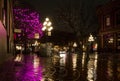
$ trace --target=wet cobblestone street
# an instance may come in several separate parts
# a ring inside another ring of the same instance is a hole
[[[40,57],[35,54],[27,55],[20,55],[16,56],[13,60],[9,60],[0,65],[0,77],[1,75],[0,81],[120,81],[120,54],[100,54],[96,53],[90,54],[82,53],[84,54],[64,54],[60,55],[60,57]]]

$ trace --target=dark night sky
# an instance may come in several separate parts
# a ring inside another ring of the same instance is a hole
[[[42,17],[48,16],[54,12],[52,11],[56,8],[58,1],[56,0],[25,0],[30,4],[39,12]]]
[[[62,0],[24,0],[30,4],[38,10],[38,12],[40,12],[41,15],[48,15],[48,14],[51,14],[56,7],[57,7],[58,4],[59,4],[59,2],[62,2]],[[94,2],[96,5],[103,4],[111,0],[74,0],[74,2],[76,2],[76,3],[80,3],[80,1],[83,1],[83,3],[85,3],[86,5],[91,5],[91,3],[93,3]],[[66,1],[66,0],[63,0],[63,1]],[[68,0],[69,1],[69,0]],[[73,0],[72,1],[73,1]]]
[[[56,9],[59,3],[63,1],[67,1],[65,0],[25,0],[25,1],[33,6],[40,14],[41,18],[40,18],[42,22],[44,21],[45,17],[49,17],[53,15],[54,15],[54,9]],[[89,12],[90,14],[94,14],[95,12],[95,7],[98,7],[96,6],[104,4],[109,1],[111,0],[71,0],[72,1],[75,3],[79,4],[80,2],[81,1],[82,1],[82,3],[87,7],[85,7],[88,13]],[[93,3],[95,5],[93,8]],[[69,0],[67,0],[69,1],[71,1]]]

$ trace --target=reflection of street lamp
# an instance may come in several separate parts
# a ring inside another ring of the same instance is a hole
[[[76,51],[77,43],[75,41],[73,44],[73,50]]]
[[[51,36],[51,30],[54,28],[51,26],[52,24],[49,19],[50,18],[46,18],[44,24],[43,22],[43,26],[42,30],[45,31],[46,31],[46,35],[49,36]]]

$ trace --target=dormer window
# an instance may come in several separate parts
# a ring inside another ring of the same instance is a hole
[[[105,19],[105,24],[106,26],[110,26],[110,16],[106,16]]]

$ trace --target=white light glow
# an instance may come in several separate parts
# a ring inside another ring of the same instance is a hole
[[[113,38],[110,38],[108,42],[109,43],[113,43]]]
[[[38,41],[35,41],[35,46],[39,45],[38,44]]]
[[[83,52],[82,59],[82,69],[84,70],[85,58],[85,52]]]
[[[34,69],[33,70],[36,75],[37,73],[38,75],[39,71],[40,59],[37,55],[34,55],[33,66]]]
[[[49,18],[46,18],[46,21],[49,21]]]
[[[16,46],[17,51],[18,50],[21,50],[23,48],[20,46]]]
[[[51,27],[47,30],[50,31],[54,28],[52,27]]]
[[[47,26],[51,26],[52,23],[49,21],[47,24]]]
[[[61,51],[58,53],[62,54],[66,54],[66,51]]]
[[[73,47],[77,47],[77,43],[75,42],[74,41]]]
[[[60,54],[60,59],[61,57],[60,61],[60,65],[63,66],[65,65],[66,59],[66,54]]]
[[[90,59],[88,62],[88,76],[87,77],[88,81],[96,81],[97,76],[97,72],[95,71],[97,71],[97,67],[98,55],[99,54],[95,53],[94,58],[95,59]]]
[[[74,54],[73,57],[73,68],[74,70],[77,66],[77,54]]]
[[[45,25],[42,29],[44,32],[46,30],[46,26]]]
[[[90,42],[94,41],[94,39],[92,35],[90,34],[89,38],[88,39],[89,43]]]
[[[39,61],[40,61],[39,57],[36,56],[38,55],[34,55],[34,59],[33,64],[34,64],[34,68],[38,68],[39,66]]]
[[[54,28],[51,26],[52,24],[49,19],[50,18],[46,18],[44,24],[43,22],[44,27],[42,29],[43,31],[47,31],[48,34],[50,34],[49,37],[50,35],[51,37],[51,33],[48,33]]]
[[[47,23],[48,22],[44,22],[43,25],[45,26]]]
[[[23,57],[22,56],[21,54],[18,54],[14,60],[16,62],[21,62]]]
[[[51,36],[51,31],[48,31],[48,36]]]

